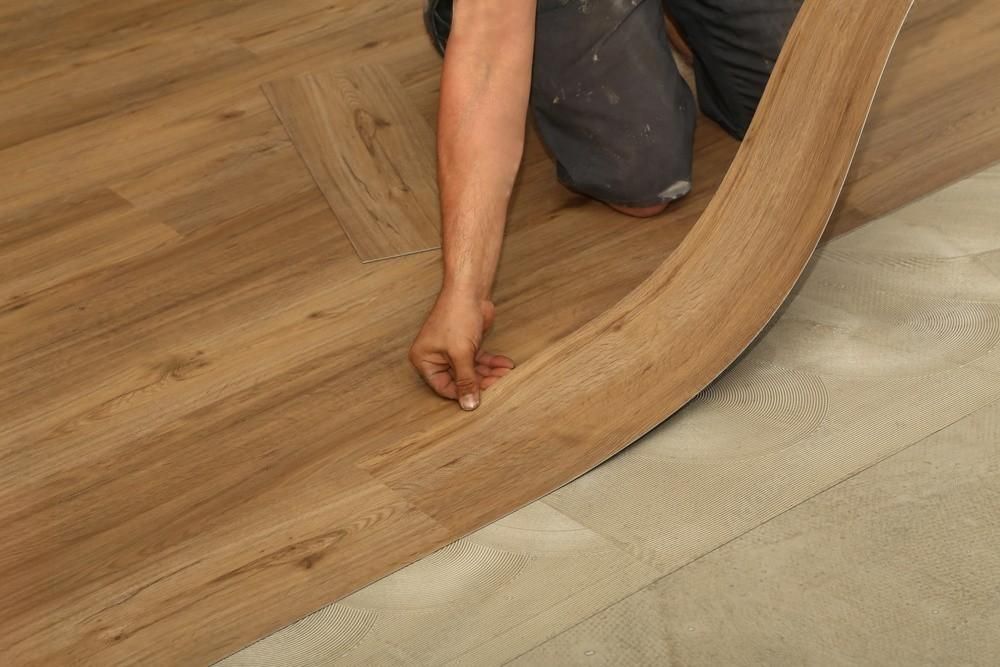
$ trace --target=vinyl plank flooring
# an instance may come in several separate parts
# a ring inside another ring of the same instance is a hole
[[[90,272],[123,262],[176,241],[179,237],[174,230],[142,212],[136,211],[128,202],[106,188],[78,193],[25,210],[19,216],[11,216],[0,228],[0,311],[21,308],[33,294]]]
[[[342,70],[319,72],[267,83],[263,88],[363,262],[374,261],[436,248],[440,242],[433,132],[410,102],[407,93],[386,68],[375,65],[364,65]]]
[[[64,67],[57,72],[4,90],[4,97],[10,102],[3,107],[0,117],[0,148],[10,147],[50,133],[145,105],[177,86],[179,82],[216,74],[250,60],[253,56],[237,45],[216,39],[177,39],[155,38],[136,45],[123,45],[117,48],[80,57],[82,67]],[[23,93],[28,86],[32,92],[29,96]]]
[[[298,295],[323,290],[333,274],[350,285],[349,263],[339,266],[328,258],[349,250],[332,240],[324,244],[314,239],[317,227],[328,223],[328,213],[318,193],[310,210],[302,196],[294,194],[286,200],[239,217],[183,243],[172,244],[128,262],[109,266],[30,295],[2,316],[0,331],[0,367],[5,368],[7,380],[1,389],[27,401],[20,408],[5,402],[5,436],[10,437],[19,423],[32,423],[51,409],[68,417],[85,405],[95,409],[105,401],[130,394],[129,389],[152,388],[158,380],[186,379],[177,359],[207,348],[217,336],[231,336],[229,328],[261,333],[269,328],[252,326],[255,320],[296,304]],[[124,368],[133,369],[114,381],[106,382],[108,375]],[[88,377],[89,392],[78,392],[81,376]],[[123,382],[130,377],[139,387],[130,387]]]
[[[237,21],[225,21],[224,32],[235,41],[251,51],[260,55],[297,49],[309,44],[329,39],[332,35],[370,21],[399,22],[401,12],[411,12],[423,9],[420,0],[373,0],[363,3],[332,3],[327,0],[299,0],[290,10],[283,7],[279,10],[272,4],[267,2],[259,3],[241,15]],[[375,34],[376,39],[365,39],[366,51],[372,48],[380,41]]]
[[[71,549],[51,550],[15,572],[35,582],[5,597],[5,614],[25,614],[30,620],[4,632],[4,653],[14,664],[53,663],[142,663],[201,664],[207,651],[215,652],[248,634],[264,633],[270,624],[259,611],[261,605],[321,605],[330,588],[347,585],[342,568],[367,569],[374,576],[398,556],[397,541],[404,540],[412,560],[432,542],[446,538],[446,532],[393,493],[334,459],[308,468],[294,468],[279,445],[258,441],[259,447],[227,462],[232,474],[213,488],[195,487],[188,493],[162,495],[150,493],[104,510],[105,531],[85,533],[60,524],[41,523],[28,516],[24,522],[32,540],[72,543]],[[93,483],[125,491],[143,487],[143,476],[166,474],[147,469]],[[208,448],[189,449],[189,465],[168,475],[178,482],[222,452]],[[294,520],[275,521],[274,510],[306,501],[313,509],[297,513]],[[283,484],[268,486],[259,473],[263,466],[297,491],[292,497]],[[119,546],[138,542],[149,545],[140,559],[122,553]],[[363,499],[368,511],[359,515],[336,509]],[[234,587],[253,589],[255,594],[236,601],[227,592]],[[301,591],[288,600],[287,583],[298,580]],[[335,553],[338,567],[318,567]],[[99,591],[110,587],[120,592],[112,598],[101,595]],[[97,594],[101,600],[97,606],[79,602]],[[348,520],[331,524],[330,511]],[[1,564],[5,580],[12,576],[7,563]]]
[[[261,57],[253,57],[245,50],[232,66],[178,68],[175,80],[155,91],[132,88],[115,91],[102,83],[98,86],[111,101],[92,100],[101,108],[88,113],[49,110],[46,123],[25,114],[26,128],[11,124],[12,145],[0,151],[0,173],[11,177],[0,179],[0,212],[7,201],[47,197],[54,184],[71,182],[77,187],[106,184],[109,179],[122,179],[162,160],[177,159],[205,142],[217,142],[219,133],[240,132],[243,126],[239,116],[254,112],[259,104],[269,106],[259,87],[266,82],[361,60],[370,64],[414,57],[431,58],[425,38],[411,27],[420,25],[418,12],[408,11],[390,23],[378,18],[347,25],[321,39]],[[171,33],[151,35],[148,41],[183,48],[190,39],[193,49],[204,48],[204,42],[233,45],[232,40],[179,29]],[[23,101],[28,83],[17,91],[0,92],[0,99],[9,100],[11,110],[39,103]],[[78,67],[84,71],[100,67],[100,56],[82,63]],[[139,79],[150,74],[118,73]],[[49,88],[44,85],[37,96],[47,95]],[[127,61],[127,67],[135,67],[136,58]],[[386,41],[372,40],[373,36],[384,37]],[[66,119],[55,118],[60,114],[70,114]],[[52,76],[65,76],[61,69]],[[99,53],[100,42],[93,48]],[[138,42],[148,50],[149,44]]]
[[[182,234],[208,228],[256,210],[266,211],[268,203],[299,195],[307,203],[316,189],[283,128],[270,109],[256,106],[251,113],[234,112],[224,136],[206,136],[204,143],[191,149],[183,160],[164,160],[125,174],[122,180],[113,182],[113,189],[133,204]],[[330,214],[330,237],[338,236],[334,217]]]
[[[249,90],[237,86],[220,88],[217,81],[208,95],[195,84],[194,91],[184,90],[168,93],[144,107],[109,115],[67,128],[52,131],[34,139],[0,151],[0,169],[7,178],[0,179],[0,216],[16,215],[25,208],[45,202],[69,188],[75,191],[123,183],[171,163],[181,161],[193,151],[204,151],[214,144],[254,141],[247,134],[247,117],[271,113],[267,101],[255,87]],[[189,188],[197,184],[186,183]]]
[[[67,63],[77,62],[79,67],[96,53],[111,53],[125,45],[135,46],[151,37],[180,29],[190,37],[198,33],[201,26],[215,19],[231,20],[234,10],[253,4],[253,0],[216,0],[209,2],[194,0],[135,0],[126,6],[118,6],[99,0],[77,0],[70,2],[55,0],[5,1],[0,19],[0,71],[3,75],[0,91],[33,79],[37,80],[65,70]],[[101,40],[94,40],[95,33],[101,35]]]
[[[102,661],[96,656],[164,662],[172,653],[204,663],[341,595],[336,549],[290,578],[280,568],[249,585],[233,573],[282,550],[270,527],[305,521],[341,526],[346,515],[367,516],[361,505],[296,505],[294,487],[313,466],[356,461],[452,418],[453,406],[430,396],[405,364],[405,350],[439,285],[439,259],[433,252],[362,265],[307,171],[276,133],[277,122],[259,86],[270,81],[341,68],[358,61],[388,69],[425,125],[432,121],[440,60],[426,41],[416,0],[368,15],[362,3],[189,3],[166,0],[119,7],[91,2],[4,4],[0,29],[49,37],[31,46],[32,69],[0,92],[9,147],[0,151],[0,227],[8,256],[24,266],[30,256],[15,249],[52,234],[67,240],[63,251],[51,246],[44,280],[22,279],[23,307],[0,315],[0,466],[4,479],[0,525],[9,526],[16,511],[35,512],[66,534],[20,522],[39,541],[1,547],[3,597],[20,600],[17,613],[0,611],[0,656],[16,631],[19,662]],[[738,146],[705,120],[698,129],[695,191],[663,218],[640,223],[561,189],[536,138],[529,145],[512,212],[498,284],[498,324],[490,342],[524,363],[550,348],[628,293],[682,242],[713,194]],[[1000,9],[979,3],[974,14],[946,2],[913,24],[916,58],[894,60],[885,78],[902,77],[877,103],[871,132],[887,132],[885,141],[861,147],[870,196],[845,210],[857,225],[879,200],[912,199],[942,179],[1000,155],[994,144],[1000,114],[968,68],[996,52],[968,49]],[[182,233],[175,243],[79,270],[104,237],[86,232],[93,221],[118,219],[119,213]],[[163,617],[135,608],[142,623],[119,636],[97,621],[110,602],[117,620],[147,599],[165,605]],[[948,89],[956,104],[934,104],[933,119],[904,114],[915,89]],[[44,634],[34,643],[25,628],[41,629],[45,619],[91,619],[73,639],[74,623],[63,624],[49,654]],[[926,132],[907,132],[913,124],[953,130],[949,151],[927,150]],[[56,602],[21,597],[65,566]],[[875,153],[891,149],[919,164],[914,174],[898,173]],[[458,536],[428,530],[424,553]],[[20,47],[0,56],[0,69],[16,72]],[[155,581],[199,559],[198,570],[164,579],[169,595]],[[243,622],[213,611],[225,603],[247,613]],[[960,48],[917,49],[928,36]],[[89,81],[90,89],[63,96],[53,80],[66,89]],[[250,605],[265,580],[269,604]],[[98,4],[109,20],[85,20]],[[82,19],[53,23],[52,12]],[[395,548],[389,540],[376,548],[388,557]],[[73,206],[78,206],[80,230],[73,230]],[[145,530],[143,517],[166,530]],[[116,475],[142,485],[115,484]],[[233,544],[235,526],[248,531]]]

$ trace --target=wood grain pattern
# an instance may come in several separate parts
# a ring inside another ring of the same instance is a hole
[[[1000,207],[999,164],[918,201],[818,250],[787,302],[748,352],[696,400],[630,447],[574,482],[234,654],[218,667],[312,667],[316,665],[504,665],[568,627],[575,641],[562,643],[567,652],[536,663],[543,666],[586,663],[585,648],[598,649],[604,665],[676,665],[675,639],[661,630],[672,610],[647,608],[641,633],[631,633],[628,615],[614,615],[615,602],[657,580],[681,578],[725,544],[826,490],[1000,396],[1000,356],[1000,272],[993,276],[982,260],[1000,257],[995,213]],[[911,595],[898,599],[900,587],[878,587],[899,602],[883,619],[885,628],[924,619],[939,630],[927,640],[966,657],[1000,655],[1000,637],[986,619],[962,636],[913,599],[926,598],[908,559],[895,560]],[[970,597],[941,566],[941,586],[962,597],[953,609],[957,623],[976,617],[995,600],[987,591],[1000,577],[1000,513],[993,512],[993,531],[973,523],[964,526],[963,544],[992,532],[997,546],[969,550],[964,580],[981,593]],[[744,664],[745,645],[720,656],[714,640],[720,628],[683,615],[675,618],[690,645],[704,650],[683,664]],[[783,545],[766,542],[754,581],[770,580],[790,596],[781,602],[791,616],[810,606],[816,586],[786,588],[770,576],[758,577],[761,565],[802,554],[795,539]],[[842,625],[829,627],[830,614],[814,616],[829,638],[844,632],[842,646],[869,650],[851,639],[872,621],[856,588]],[[748,618],[724,585],[712,588],[707,582],[691,591],[690,604],[701,608],[709,597],[752,630],[759,617]],[[593,646],[577,625],[609,605],[611,645]],[[859,554],[832,547],[845,562],[828,572],[854,583]],[[814,642],[815,628],[789,639],[819,649],[811,661],[826,665],[831,642]],[[892,550],[910,540],[903,534],[854,536]],[[647,634],[659,643],[660,653],[641,656],[627,648]],[[950,481],[980,491],[980,476]],[[1000,419],[993,419],[993,441],[1000,449]],[[906,644],[914,636],[902,628],[895,638]],[[890,487],[881,495],[894,504],[899,500]],[[828,522],[812,524],[818,533],[828,532]],[[783,662],[801,665],[807,652]],[[709,633],[688,632],[692,621]],[[977,640],[983,650],[962,649]],[[773,600],[754,599],[764,610]]]
[[[7,148],[0,149],[0,233],[6,280],[0,308],[0,526],[0,662],[7,664],[202,664],[226,654],[459,536],[352,465],[454,418],[454,406],[430,395],[405,363],[405,352],[441,280],[436,252],[362,265],[259,88],[270,81],[366,63],[390,70],[428,127],[435,116],[440,63],[421,29],[421,0],[274,3],[256,0],[206,3],[155,0],[113,5],[86,0],[49,3],[41,13],[37,0],[11,0],[0,7],[0,119]],[[490,344],[524,365],[621,300],[676,250],[711,200],[738,146],[715,125],[703,120],[696,130],[694,191],[660,219],[638,222],[567,192],[553,179],[551,162],[536,137],[531,136],[512,208],[496,292],[499,319]],[[900,38],[832,229],[839,232],[1000,159],[1000,88],[982,86],[984,73],[1000,65],[1000,51],[992,48],[1000,5],[990,0],[922,0]],[[510,510],[492,488],[484,499],[500,515]],[[570,454],[552,447],[544,461],[561,461]],[[166,56],[188,48],[200,58]],[[456,489],[441,487],[442,503]],[[322,536],[351,536],[341,544]]]
[[[585,472],[628,445],[685,404],[728,367],[762,329],[794,285],[821,236],[841,190],[885,64],[912,1],[877,2],[860,0],[833,4],[807,0],[789,36],[754,121],[717,193],[683,243],[651,276],[612,308],[510,373],[471,420],[459,413],[362,461],[359,465],[455,532],[466,533],[502,512],[490,499],[502,500],[505,509],[523,506]]]
[[[440,237],[433,133],[409,100],[407,93],[384,67],[361,65],[342,70],[316,73],[267,83],[263,88],[363,262],[406,255],[439,247]]]

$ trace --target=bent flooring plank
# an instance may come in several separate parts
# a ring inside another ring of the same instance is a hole
[[[1000,147],[1000,125],[995,120],[982,124],[983,117],[1000,108],[1000,86],[981,86],[981,82],[996,79],[998,64],[983,54],[994,53],[997,30],[1000,25],[1000,6],[992,0],[921,0],[914,5],[894,50],[893,59],[880,86],[879,101],[872,111],[837,208],[825,236],[829,238],[896,209],[914,199],[903,192],[929,193],[987,167],[996,161]],[[974,102],[962,95],[961,90],[976,90]]]
[[[806,1],[787,41],[758,113],[724,180],[702,216],[676,251],[645,281],[605,313],[519,367],[501,383],[473,417],[460,413],[359,462],[368,472],[458,535],[472,530],[559,487],[621,450],[689,401],[723,371],[757,335],[791,290],[822,234],[842,186],[889,52],[910,6],[910,0],[852,0],[840,3]]]
[[[438,204],[435,177],[433,133],[398,81],[381,65],[364,65],[335,71],[315,73],[267,83],[262,87],[363,262],[367,262],[433,249],[439,246]]]

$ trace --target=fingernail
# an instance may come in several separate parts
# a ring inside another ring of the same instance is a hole
[[[469,411],[473,410],[477,408],[479,402],[477,398],[474,394],[467,394],[460,397],[460,407],[464,410]]]

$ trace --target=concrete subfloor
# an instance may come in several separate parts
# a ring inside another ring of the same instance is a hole
[[[987,665],[1000,654],[1000,402],[981,409],[811,499],[595,615],[517,658],[512,665],[803,665]]]

